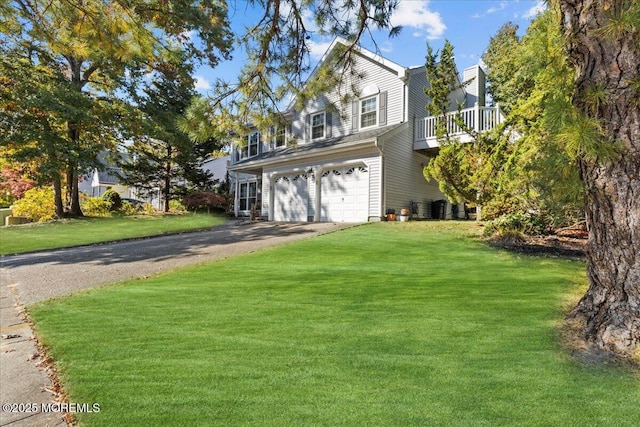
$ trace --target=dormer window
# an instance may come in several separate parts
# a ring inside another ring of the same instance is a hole
[[[311,139],[325,138],[325,129],[326,125],[325,116],[325,111],[320,113],[316,113],[311,116]]]
[[[377,96],[373,96],[360,101],[360,128],[365,128],[378,125],[378,119]]]

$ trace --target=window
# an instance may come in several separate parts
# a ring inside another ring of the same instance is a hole
[[[360,128],[364,128],[377,125],[377,97],[373,97],[367,98],[360,101]]]
[[[249,135],[248,144],[248,152],[249,158],[258,154],[259,136],[260,135],[258,132],[254,132]]]
[[[311,139],[323,138],[325,135],[325,114],[324,112],[318,113],[311,116]]]
[[[243,183],[240,183],[239,209],[241,211],[247,211],[251,209],[252,205],[255,205],[257,201],[257,182],[247,182]]]
[[[275,147],[280,147],[285,145],[286,143],[286,128],[284,125],[281,125],[277,126],[274,133],[274,137]]]
[[[351,131],[356,132],[360,129],[365,129],[377,126],[387,126],[387,91],[379,92],[377,86],[373,85],[374,86],[365,88],[366,93],[362,99],[354,100],[352,104],[352,108]]]

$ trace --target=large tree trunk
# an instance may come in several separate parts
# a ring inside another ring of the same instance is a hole
[[[74,163],[70,163],[67,169],[66,178],[66,186],[67,190],[66,193],[68,208],[65,216],[74,217],[82,217],[83,215],[80,205],[79,198],[79,191],[77,167]]]
[[[169,212],[170,207],[169,206],[171,188],[172,170],[172,146],[168,144],[167,149],[167,159],[165,164],[164,179],[164,187],[163,191],[164,195],[164,212]]]
[[[75,121],[68,121],[67,126],[70,145],[75,152],[68,161],[67,170],[67,196],[68,210],[67,215],[71,217],[82,217],[83,215],[80,205],[79,197],[78,174],[78,157],[80,150],[81,125]],[[71,83],[80,93],[87,80],[84,80],[81,75],[82,65],[82,60],[73,57],[69,58],[68,57],[71,75]],[[85,75],[85,79],[89,77]]]
[[[627,14],[634,0],[560,0],[564,30],[568,37],[568,53],[577,70],[576,87],[573,103],[581,113],[598,120],[605,133],[604,144],[619,143],[623,149],[621,155],[611,160],[602,159],[594,161],[581,159],[581,174],[586,190],[586,213],[589,235],[587,256],[588,290],[571,315],[582,323],[585,340],[603,349],[629,356],[640,353],[640,90],[637,85],[640,74],[640,42],[637,28],[635,33],[618,27],[617,31],[608,31],[612,16]],[[605,96],[595,100],[593,96],[594,90],[604,91]]]
[[[54,196],[55,214],[56,218],[63,218],[65,213],[64,208],[62,193],[62,185],[61,180],[59,175],[56,175],[53,180]]]
[[[67,166],[67,200],[68,208],[67,215],[71,217],[82,217],[83,215],[80,205],[79,197],[78,172],[78,165],[77,161],[70,159]],[[80,132],[79,125],[74,122],[68,122],[68,132],[70,143],[72,147],[78,147],[80,143]]]

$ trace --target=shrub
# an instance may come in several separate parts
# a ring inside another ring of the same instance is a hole
[[[182,203],[185,207],[187,209],[191,211],[205,210],[209,211],[214,210],[226,211],[229,205],[227,200],[222,195],[206,191],[197,191],[188,195],[183,199]]]
[[[120,194],[115,191],[110,189],[105,192],[102,196],[102,199],[108,202],[109,206],[109,211],[113,212],[118,211],[122,208],[123,203]]]
[[[100,197],[87,197],[84,201],[82,208],[84,214],[88,216],[109,216],[110,214],[111,203],[108,201]]]
[[[23,198],[14,203],[13,208],[13,215],[18,216],[24,216],[29,218],[34,221],[38,221],[42,222],[52,220],[55,216],[54,192],[52,187],[35,187],[26,191]]]
[[[170,200],[169,205],[170,211],[173,212],[186,212],[187,208],[179,201],[175,200]]]
[[[494,220],[487,222],[484,231],[485,236],[497,235],[502,236],[512,236],[517,234],[534,235],[546,235],[552,232],[551,228],[548,223],[542,216],[538,215],[522,214],[521,213],[502,215]]]
[[[158,212],[151,203],[146,202],[144,203],[143,203],[141,207],[135,208],[137,209],[137,213],[147,215],[152,215],[158,213]]]
[[[125,201],[122,205],[121,210],[120,208],[119,213],[123,215],[128,216],[136,215],[141,213],[143,209],[143,204],[135,205],[129,202]]]

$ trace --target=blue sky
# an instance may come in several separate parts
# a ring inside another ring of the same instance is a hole
[[[423,65],[425,60],[427,42],[435,49],[442,48],[445,39],[449,40],[455,48],[456,62],[459,70],[478,63],[491,38],[503,24],[509,21],[519,25],[521,34],[526,30],[532,18],[545,7],[543,0],[401,0],[398,8],[392,18],[392,24],[404,26],[399,36],[390,39],[385,32],[376,31],[372,33],[380,53],[384,57],[405,67]],[[197,90],[205,93],[216,78],[233,81],[242,65],[242,52],[235,52],[233,61],[224,62],[214,69],[203,67],[195,72]],[[231,1],[229,2],[232,27],[237,30],[256,23],[260,13],[249,9],[247,3],[241,0]],[[312,62],[319,60],[333,39],[312,38]],[[370,37],[366,34],[361,44],[367,48],[375,51],[375,46]]]

